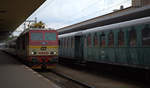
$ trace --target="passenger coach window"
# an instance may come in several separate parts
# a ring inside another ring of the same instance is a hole
[[[65,48],[67,48],[67,38],[65,38]]]
[[[86,49],[87,45],[87,40],[85,36],[84,38],[84,46]]]
[[[103,32],[100,36],[100,45],[101,47],[105,47],[105,34]]]
[[[118,42],[119,46],[123,46],[124,44],[124,32],[120,31],[118,35]]]
[[[109,41],[108,45],[109,47],[113,47],[114,45],[114,35],[112,31],[109,33]]]
[[[146,28],[142,30],[142,42],[143,46],[150,46],[150,28]]]
[[[65,39],[63,37],[62,41],[63,39],[62,45],[63,43],[63,48],[65,48]]]
[[[89,34],[88,39],[88,47],[91,47],[91,36]]]
[[[131,47],[135,47],[136,45],[136,36],[137,38],[136,34],[136,30],[132,29],[133,30],[129,31],[129,43]]]
[[[96,33],[94,36],[94,46],[98,46],[98,39]]]
[[[67,42],[68,40],[66,37],[65,42],[65,48],[69,47],[68,46]]]
[[[68,41],[68,48],[71,48],[70,41],[71,40],[69,36]]]
[[[68,47],[71,48],[71,44],[70,46],[71,40],[69,36],[68,41]]]
[[[74,38],[72,38],[72,48],[74,48]]]
[[[73,39],[73,38],[71,36],[71,48],[73,48],[73,42],[74,44]]]

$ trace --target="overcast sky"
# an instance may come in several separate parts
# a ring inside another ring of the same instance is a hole
[[[43,21],[46,25],[46,27],[51,28],[57,29],[73,24],[92,18],[109,13],[113,11],[115,9],[119,9],[122,4],[125,8],[131,6],[131,0],[46,0],[46,2],[39,7],[28,19],[29,20],[33,20],[36,16],[38,21]],[[23,28],[23,26],[19,26],[17,30],[22,30]],[[13,34],[17,35],[19,33],[17,32]]]

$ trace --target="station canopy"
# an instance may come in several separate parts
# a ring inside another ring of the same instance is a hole
[[[43,4],[45,0],[0,0],[0,41],[4,40],[4,39],[8,38],[8,37],[10,34],[12,32],[28,18],[37,8],[41,6],[42,2]]]

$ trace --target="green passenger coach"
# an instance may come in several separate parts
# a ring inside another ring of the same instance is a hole
[[[149,69],[150,67],[150,17],[147,17],[139,19],[118,23],[104,26],[93,28],[87,30],[81,31],[65,34],[59,35],[59,45],[60,43],[59,52],[59,56],[60,60],[71,61],[79,63],[85,62],[103,63],[109,64],[126,66],[140,68]]]

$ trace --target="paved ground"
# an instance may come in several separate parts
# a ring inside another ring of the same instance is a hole
[[[0,88],[59,88],[59,87],[49,80],[40,75],[24,65],[20,63],[16,60],[10,56],[0,51]]]
[[[60,73],[68,76],[71,77],[76,80],[80,80],[80,81],[88,84],[95,87],[96,88],[150,88],[149,86],[135,83],[132,83],[125,81],[118,80],[114,78],[112,78],[108,76],[108,77],[101,74],[97,75],[95,73],[95,75],[89,72],[75,69],[71,68],[61,65],[57,65],[55,69],[52,69],[58,73]],[[46,76],[46,74],[49,75],[49,73],[44,73]]]

